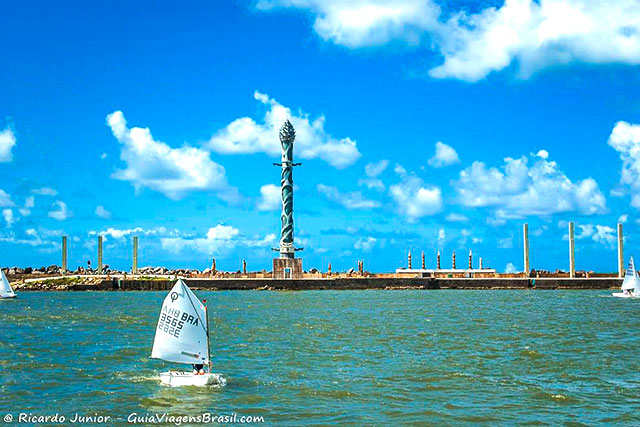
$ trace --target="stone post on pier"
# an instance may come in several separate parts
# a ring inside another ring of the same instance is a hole
[[[68,257],[67,250],[67,236],[62,236],[62,259],[61,263],[62,263],[61,267],[61,271],[63,274],[67,272],[68,268],[68,264],[67,262],[68,260],[67,255]]]
[[[215,258],[212,258],[211,275],[212,278],[216,273],[217,271],[216,268],[216,262]]]
[[[574,223],[569,221],[569,248],[570,278],[575,278],[575,252],[574,229]]]
[[[481,256],[479,259],[479,269],[482,270],[483,268],[483,261]]]
[[[469,270],[472,270],[473,269],[472,256],[472,252],[470,249],[469,254],[469,267],[468,265]]]
[[[422,251],[421,256],[422,266],[422,270],[425,270],[426,266],[425,261],[425,256],[424,251]]]
[[[409,251],[408,254],[408,269],[412,269],[412,264],[411,251]]]
[[[456,258],[455,251],[453,251],[452,256],[452,269],[456,270]]]
[[[328,269],[327,274],[330,275],[331,275],[332,271],[332,267],[330,261],[328,264]]]
[[[97,268],[97,272],[98,274],[102,274],[103,270],[103,236],[99,234],[98,239],[98,247],[97,251],[98,251],[97,255],[98,259]]]
[[[245,259],[243,259],[242,264],[242,272],[245,276],[247,273],[247,264]]]
[[[620,278],[624,277],[625,273],[624,251],[623,248],[623,227],[622,223],[617,223],[618,245],[618,277]]]
[[[138,236],[133,236],[133,251],[132,274],[137,274],[138,270]]]
[[[441,269],[440,256],[440,251],[438,251],[437,254],[437,270],[440,270]]]
[[[528,277],[530,273],[529,252],[529,245],[528,228],[528,224],[526,223],[524,224],[523,225],[523,233],[524,267],[524,271],[525,277]]]

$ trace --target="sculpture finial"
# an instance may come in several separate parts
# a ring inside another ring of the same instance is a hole
[[[293,126],[289,120],[287,119],[284,123],[280,129],[279,136],[280,140],[282,143],[289,142],[293,142],[295,139],[296,133],[295,135],[295,130]]]

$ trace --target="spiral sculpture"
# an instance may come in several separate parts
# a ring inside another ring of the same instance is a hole
[[[281,226],[280,253],[280,258],[294,258],[295,251],[293,243],[294,242],[293,203],[293,179],[292,175],[293,167],[293,143],[295,139],[295,129],[287,119],[280,129],[279,136],[282,147],[282,156],[281,189],[282,203]]]

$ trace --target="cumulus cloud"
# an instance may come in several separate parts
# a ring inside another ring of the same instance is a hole
[[[505,273],[510,274],[517,273],[518,271],[514,264],[509,262],[506,266],[504,270]]]
[[[623,224],[627,222],[628,218],[628,216],[627,214],[623,214],[619,216],[618,221],[618,222]]]
[[[435,168],[439,168],[454,164],[459,163],[459,158],[457,153],[454,148],[448,145],[438,141],[435,145],[435,153],[433,157],[428,160],[429,165]]]
[[[619,153],[622,163],[620,184],[631,191],[631,205],[636,208],[640,208],[640,125],[636,124],[631,124],[624,121],[619,121],[614,127],[609,137],[608,144]]]
[[[616,231],[614,228],[608,226],[587,224],[585,225],[577,225],[580,231],[576,236],[577,240],[589,239],[602,244],[608,247],[612,247],[617,240]],[[568,235],[566,235],[566,240],[568,240]]]
[[[53,210],[48,213],[48,216],[58,221],[63,221],[72,216],[72,212],[68,208],[65,202],[58,200],[52,205],[58,209]]]
[[[484,163],[476,161],[468,168],[460,172],[459,178],[455,184],[459,204],[470,207],[494,207],[496,211],[496,219],[517,218],[529,215],[537,215],[542,216],[565,212],[577,212],[587,215],[598,214],[606,211],[605,198],[594,179],[588,178],[573,182],[563,173],[555,162],[540,158],[531,165],[525,156],[517,159],[505,158],[504,165],[499,168],[487,167]]]
[[[24,232],[25,237],[17,237],[13,234],[6,236],[0,236],[0,242],[3,242],[22,245],[27,245],[40,248],[38,250],[49,252],[55,250],[59,250],[60,244],[58,239],[51,240],[52,237],[58,237],[62,235],[62,232],[57,230],[50,230],[42,228],[39,228],[40,232],[32,227]]]
[[[257,91],[253,94],[255,99],[268,107],[262,123],[256,123],[252,118],[244,117],[235,120],[212,136],[207,145],[213,151],[223,154],[239,154],[264,153],[275,157],[281,155],[281,146],[278,135],[281,126],[288,118],[292,123],[296,132],[296,139],[294,144],[295,156],[304,159],[311,159],[318,158],[339,169],[345,168],[353,164],[361,155],[356,146],[356,142],[348,137],[337,139],[328,134],[325,130],[325,117],[321,116],[312,121],[306,113],[293,114],[290,108],[286,107],[267,95]]]
[[[268,184],[261,186],[260,191],[261,196],[259,201],[257,205],[258,210],[263,211],[267,211],[276,210],[280,209],[282,205],[281,194],[281,189],[279,186],[272,184]]]
[[[94,213],[97,216],[104,219],[110,219],[112,215],[113,214],[101,205],[98,205],[95,209]]]
[[[238,198],[236,189],[228,185],[224,167],[211,160],[210,155],[206,150],[185,145],[179,148],[173,148],[163,142],[154,140],[149,129],[134,127],[129,129],[122,111],[116,111],[107,116],[107,122],[113,134],[121,145],[121,158],[126,164],[125,168],[117,171],[113,174],[114,178],[130,182],[139,193],[144,187],[161,193],[170,198],[176,200],[193,191],[213,191],[222,199],[232,201]]]
[[[212,255],[221,252],[226,252],[238,246],[264,248],[269,247],[276,242],[276,234],[268,234],[262,238],[256,237],[251,238],[241,235],[237,228],[230,226],[220,224],[209,229],[204,237],[169,237],[161,239],[162,248],[170,252],[178,253],[186,249],[193,250],[203,254]]]
[[[358,185],[367,187],[369,189],[374,189],[378,191],[384,191],[386,187],[382,181],[382,180],[377,177],[388,167],[389,161],[387,160],[380,160],[382,161],[368,163],[365,167],[365,172],[366,178],[363,178],[358,181]]]
[[[173,236],[179,234],[177,230],[169,230],[166,228],[161,226],[156,228],[146,229],[141,227],[137,227],[128,229],[121,229],[110,227],[105,230],[99,231],[89,231],[89,236],[103,236],[105,239],[109,237],[118,240],[120,240],[132,235],[143,236]]]
[[[56,190],[48,187],[43,187],[36,189],[32,189],[31,191],[33,194],[45,196],[55,196],[59,193]]]
[[[22,208],[18,209],[19,213],[23,216],[27,216],[31,214],[31,210],[35,205],[35,199],[33,196],[29,196],[25,198],[25,200],[24,204]]]
[[[431,30],[437,25],[437,19],[440,13],[439,7],[430,0],[372,0],[368,1],[334,0],[258,0],[256,7],[262,10],[268,10],[280,7],[293,7],[311,11],[315,16],[313,27],[317,34],[325,40],[352,48],[383,45],[395,39],[401,40],[412,45],[418,44],[424,32]]]
[[[364,238],[359,238],[354,244],[354,248],[358,250],[361,250],[365,252],[369,252],[375,247],[377,240],[376,238],[372,237],[368,237]]]
[[[446,221],[451,222],[466,222],[470,219],[464,215],[456,213],[449,213],[445,218]]]
[[[433,186],[426,186],[422,180],[413,174],[409,174],[399,163],[395,168],[395,172],[402,178],[401,182],[395,185],[389,186],[389,193],[396,205],[397,210],[400,214],[405,216],[412,222],[422,217],[432,215],[441,211],[443,202],[440,188]]]
[[[2,214],[5,222],[8,228],[11,228],[13,223],[17,221],[14,217],[13,210],[9,208],[2,210]]]
[[[12,161],[13,157],[12,149],[16,144],[16,138],[14,133],[11,128],[7,127],[7,128],[0,132],[0,162],[8,162]]]
[[[446,237],[446,233],[444,229],[442,228],[438,230],[437,240],[438,239],[440,241],[444,240]]]
[[[0,189],[0,207],[12,207],[16,204],[12,201],[10,195],[4,191],[5,190]]]
[[[434,78],[453,78],[476,82],[494,71],[502,70],[514,64],[518,66],[521,76],[525,77],[539,69],[552,65],[582,62],[597,64],[614,63],[637,65],[640,61],[640,3],[635,0],[606,1],[602,0],[506,0],[501,7],[487,7],[471,14],[465,9],[447,11],[445,16],[434,0],[259,0],[257,9],[268,10],[279,7],[306,10],[315,17],[313,28],[322,39],[351,48],[359,48],[382,45],[396,40],[433,50],[442,57],[442,63],[429,71]]]
[[[381,206],[380,202],[368,199],[363,196],[361,192],[357,191],[357,192],[342,193],[335,187],[329,186],[322,184],[318,184],[317,187],[318,192],[324,195],[329,200],[340,204],[349,210],[360,209],[369,209],[376,208]]]

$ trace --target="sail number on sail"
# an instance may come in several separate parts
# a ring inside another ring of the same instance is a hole
[[[158,329],[178,339],[185,323],[196,326],[198,325],[198,318],[176,309],[164,306],[158,324]]]

